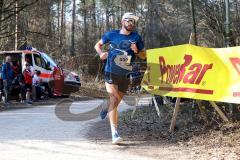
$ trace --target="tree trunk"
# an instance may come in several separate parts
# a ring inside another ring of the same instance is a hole
[[[92,21],[93,19],[92,24],[92,46],[94,46],[95,42],[96,44],[97,38],[97,32],[96,34],[97,30],[96,13],[96,1],[94,0],[92,0]],[[93,47],[91,48],[93,49]]]
[[[2,24],[3,10],[3,0],[0,0],[0,27],[2,30]]]
[[[15,5],[15,13],[16,11],[15,20],[16,20],[15,25],[15,50],[19,49],[18,48],[18,0],[16,0]]]
[[[52,23],[55,23],[53,21],[51,9],[52,2],[49,2],[48,6],[47,7],[47,15],[49,15],[47,18],[47,23],[48,27],[45,29],[47,29],[46,33],[48,33],[49,37],[48,36],[48,40],[49,41],[45,42],[45,45],[48,52],[49,50],[50,46],[49,48],[49,43],[52,38]]]
[[[83,8],[82,8],[84,23],[84,38],[83,36],[84,44],[84,53],[88,52],[88,32],[87,17],[87,13],[86,2],[87,1],[83,0],[81,1],[82,5]]]
[[[110,29],[109,18],[109,10],[110,9],[106,8],[106,30],[108,31]]]
[[[61,13],[60,15],[61,9],[60,10],[61,6],[61,3],[60,5],[61,1],[58,2],[57,13],[57,18],[58,16],[57,21],[57,29],[58,43],[59,47],[60,45],[60,24],[61,18],[60,20],[61,15],[60,17]]]
[[[1,22],[3,14],[3,0],[0,0],[0,25],[1,27]]]
[[[61,18],[60,25],[61,25],[61,29],[59,39],[59,47],[61,51],[63,43],[63,39],[64,25],[64,0],[61,0],[60,3]]]
[[[72,26],[71,41],[71,47],[70,52],[71,56],[74,56],[75,54],[75,48],[74,44],[75,42],[74,38],[76,37],[74,37],[75,31],[75,19],[76,13],[75,15],[76,9],[76,0],[73,0],[72,15]]]

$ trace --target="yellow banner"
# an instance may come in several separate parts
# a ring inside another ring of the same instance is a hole
[[[148,66],[142,81],[142,87],[152,94],[155,94],[165,96],[180,97],[213,101],[217,101],[233,103],[240,103],[240,47],[222,48],[206,48],[188,44],[177,46],[147,50],[147,60]]]

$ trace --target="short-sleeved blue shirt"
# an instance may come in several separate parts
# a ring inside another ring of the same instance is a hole
[[[109,43],[109,51],[106,64],[105,67],[105,72],[109,72],[120,76],[125,76],[130,72],[132,71],[132,63],[133,63],[135,59],[135,55],[133,51],[131,49],[131,43],[136,43],[138,50],[143,50],[144,46],[141,36],[136,32],[132,32],[128,35],[120,34],[120,30],[111,30],[113,31],[106,32],[102,37],[103,44]]]

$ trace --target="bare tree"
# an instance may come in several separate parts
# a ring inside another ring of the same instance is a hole
[[[19,16],[18,9],[18,0],[16,0],[15,5],[15,14],[16,12],[15,19],[15,50],[17,50],[18,46],[18,14]]]
[[[61,49],[63,44],[63,36],[64,32],[63,34],[64,30],[64,0],[60,0],[60,11],[61,15],[60,18],[61,16],[60,26],[61,30],[60,28],[59,44],[59,48]]]
[[[74,37],[75,33],[75,24],[76,10],[76,0],[73,0],[72,15],[72,26],[71,41],[71,47],[70,52],[71,56],[74,56],[75,54],[75,44],[74,46],[75,42],[75,35]]]
[[[86,0],[81,0],[81,5],[82,5],[81,9],[82,13],[81,11],[83,18],[83,28],[84,26],[83,31],[84,29],[83,34],[83,42],[84,40],[83,44],[84,42],[83,52],[86,53],[88,52],[88,38],[89,40],[88,35],[88,31],[87,16],[87,7]]]

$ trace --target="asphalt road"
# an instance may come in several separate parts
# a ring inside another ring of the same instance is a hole
[[[123,159],[128,160],[133,159],[131,160],[151,159],[151,158],[142,156],[132,153],[128,153],[122,150],[118,146],[114,146],[110,144],[100,144],[93,140],[85,138],[89,128],[96,122],[101,121],[99,117],[85,121],[69,121],[61,120],[56,114],[56,105],[41,105],[25,108],[1,111],[0,114],[0,160],[46,160],[44,159],[52,160],[82,160],[103,159],[101,160],[110,159],[118,160]],[[89,111],[95,108],[104,101],[102,100],[91,100],[87,101],[82,101],[74,102],[70,107],[71,113],[78,114]],[[122,102],[120,108],[124,110],[132,107],[129,106]]]

